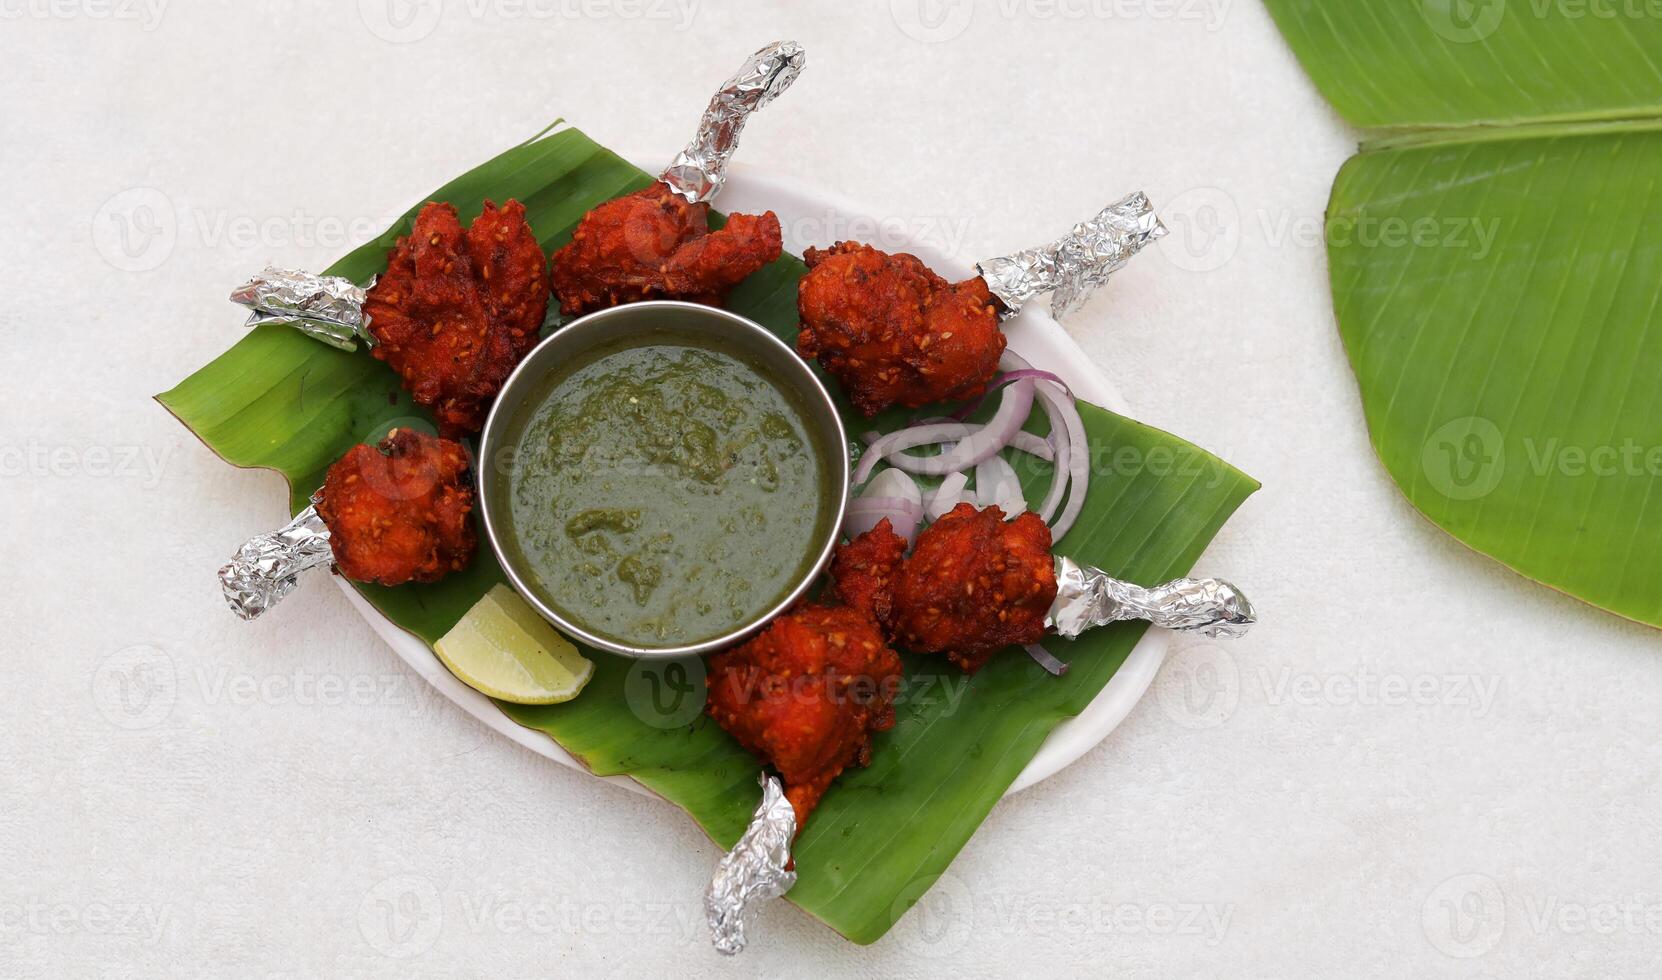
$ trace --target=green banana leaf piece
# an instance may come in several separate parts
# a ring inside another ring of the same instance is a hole
[[[1390,475],[1417,509],[1452,536],[1530,577],[1624,617],[1662,627],[1662,493],[1651,493],[1662,474],[1662,64],[1662,7],[1642,0],[1265,0],[1294,51],[1325,96],[1354,124],[1381,129],[1339,173],[1326,216],[1331,286],[1340,333],[1357,378],[1372,442]]]
[[[799,882],[788,898],[856,942],[874,942],[946,867],[1057,723],[1080,712],[1115,672],[1142,633],[1140,624],[1119,624],[1051,647],[1073,670],[1053,678],[1022,654],[1004,655],[971,680],[935,660],[908,658],[909,680],[897,703],[898,725],[878,738],[872,766],[846,774],[825,798],[796,845]],[[379,438],[390,425],[428,420],[385,366],[364,352],[341,353],[281,326],[259,327],[159,400],[233,465],[275,468],[290,480],[293,509],[301,509],[329,464],[355,443]],[[704,716],[701,662],[636,662],[585,649],[597,674],[579,699],[556,707],[499,706],[516,721],[547,733],[596,773],[629,775],[684,809],[724,848],[737,841],[759,797],[758,763]],[[1069,554],[1139,582],[1155,583],[1185,573],[1230,514],[1258,486],[1250,478],[1181,440],[1095,407],[1082,407],[1098,464],[1083,514],[1065,542]],[[487,198],[525,202],[530,223],[548,250],[565,243],[581,214],[606,199],[648,184],[648,175],[570,128],[520,145],[434,192],[471,221]],[[381,612],[429,644],[444,634],[503,574],[484,548],[470,570],[433,585],[358,588]],[[728,306],[794,338],[796,284],[805,266],[787,255],[743,284]],[[413,222],[414,208],[385,237],[352,253],[327,271],[362,281],[383,270],[386,249]],[[1043,466],[1025,466],[1023,480],[1038,493],[1050,476]],[[872,424],[847,413],[859,432]]]

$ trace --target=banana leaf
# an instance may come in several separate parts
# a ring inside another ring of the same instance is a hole
[[[1529,577],[1631,619],[1662,627],[1662,501],[1651,501],[1662,467],[1662,159],[1662,9],[1653,4],[1575,0],[1265,0],[1272,14],[1316,85],[1350,122],[1377,130],[1338,174],[1326,217],[1331,287],[1340,333],[1358,383],[1371,440],[1389,474],[1415,508],[1458,540]]]
[[[935,661],[912,658],[895,729],[879,737],[872,767],[846,774],[827,795],[795,847],[800,880],[788,898],[856,942],[874,942],[949,863],[1057,723],[1080,712],[1111,677],[1142,633],[1140,625],[1122,624],[1051,646],[1073,669],[1054,679],[1024,656],[1006,655],[971,680]],[[158,399],[229,463],[277,469],[290,480],[292,508],[301,509],[329,464],[353,444],[379,437],[389,425],[424,419],[385,365],[366,354],[330,349],[280,325],[255,328],[222,355]],[[700,662],[634,662],[585,649],[598,668],[583,696],[563,706],[499,706],[515,721],[548,734],[598,774],[628,774],[686,811],[724,848],[736,841],[757,801],[759,764],[703,715]],[[1228,516],[1258,485],[1251,479],[1181,440],[1093,406],[1082,408],[1099,462],[1083,514],[1065,544],[1075,557],[1145,583],[1185,574]],[[472,220],[486,198],[523,200],[532,227],[548,250],[564,244],[581,214],[604,199],[647,185],[650,176],[572,129],[561,129],[521,144],[432,193]],[[430,585],[358,588],[382,613],[429,644],[444,634],[502,574],[485,549],[469,571]],[[796,284],[805,266],[788,254],[744,283],[728,306],[794,338]],[[383,270],[386,249],[413,221],[414,208],[382,238],[358,249],[327,271],[361,281]],[[1030,488],[1049,475],[1030,465],[1022,473]]]

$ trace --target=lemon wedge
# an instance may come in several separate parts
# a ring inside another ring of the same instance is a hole
[[[499,583],[475,604],[433,647],[441,661],[463,682],[494,699],[521,704],[549,704],[565,702],[577,696],[592,677],[594,664],[583,656],[515,592]]]

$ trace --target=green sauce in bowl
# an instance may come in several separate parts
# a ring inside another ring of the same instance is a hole
[[[826,450],[796,396],[748,358],[717,349],[698,336],[648,332],[586,351],[541,380],[503,434],[512,459],[496,486],[491,508],[506,519],[504,549],[538,599],[562,617],[600,637],[637,648],[692,645],[721,636],[762,617],[813,570],[842,490],[829,484]]]

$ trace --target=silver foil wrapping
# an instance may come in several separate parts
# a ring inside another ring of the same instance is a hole
[[[805,51],[798,42],[784,41],[771,44],[757,52],[717,92],[701,120],[696,136],[678,155],[660,177],[670,188],[693,204],[709,201],[717,195],[725,182],[727,166],[748,118],[790,87],[805,65]]]
[[[1059,318],[1074,309],[1147,244],[1167,234],[1144,193],[1138,192],[1116,202],[1053,243],[980,263],[977,270],[992,292],[1006,307],[1006,316],[1015,316],[1028,301],[1045,292],[1052,293],[1052,313]]]
[[[763,902],[782,895],[796,883],[796,873],[786,868],[791,862],[790,848],[796,832],[795,813],[778,779],[764,774],[760,778],[764,792],[750,824],[733,849],[722,859],[706,893],[705,908],[714,947],[723,954],[735,955],[746,945],[745,927],[747,915]]]
[[[342,277],[322,276],[298,271],[268,268],[234,291],[231,300],[252,310],[246,324],[250,328],[265,323],[280,323],[290,325],[311,337],[338,349],[354,351],[359,340],[372,347],[375,342],[368,329],[362,312],[367,290]]]
[[[243,544],[231,561],[220,569],[219,576],[225,597],[233,612],[245,620],[254,620],[292,591],[300,574],[314,567],[331,563],[333,558],[329,540],[329,531],[313,505],[309,506],[279,530],[259,535]]]
[[[1170,630],[1198,632],[1211,637],[1239,637],[1257,620],[1251,603],[1235,586],[1217,579],[1179,579],[1149,589],[1116,579],[1099,569],[1081,565],[1063,556],[1056,558],[1058,593],[1046,623],[1060,636],[1072,638],[1091,628],[1122,620],[1144,620]]]

